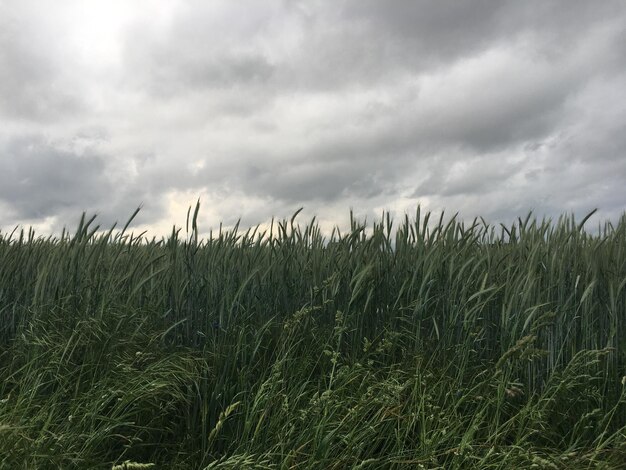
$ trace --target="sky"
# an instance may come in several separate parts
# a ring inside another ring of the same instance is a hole
[[[0,229],[6,231],[17,225],[33,226],[41,233],[57,233],[64,226],[73,227],[84,210],[105,226],[122,223],[141,205],[134,227],[159,236],[184,223],[188,207],[201,199],[200,230],[241,222],[244,227],[265,223],[273,217],[287,218],[301,207],[303,222],[315,215],[325,231],[348,222],[350,208],[359,217],[377,221],[384,210],[397,217],[414,214],[417,207],[470,220],[480,215],[489,223],[509,222],[531,210],[538,218],[573,213],[579,218],[598,207],[594,220],[617,220],[626,208],[626,1],[569,0],[486,1],[259,0],[156,0],[0,0]]]

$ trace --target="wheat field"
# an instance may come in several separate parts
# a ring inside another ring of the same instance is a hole
[[[530,214],[508,226],[433,217],[421,210],[396,222],[387,214],[370,226],[350,216],[350,231],[324,237],[315,220],[300,225],[294,217],[272,223],[270,230],[221,230],[202,240],[199,235],[200,206],[189,211],[186,226],[161,239],[128,231],[136,211],[124,227],[104,230],[84,215],[75,231],[45,238],[23,229],[0,232],[0,468],[13,469],[197,469],[387,469],[544,468],[551,469],[626,468],[626,258],[626,214],[615,224],[607,222],[590,231],[590,214],[579,222],[572,216],[540,221]]]

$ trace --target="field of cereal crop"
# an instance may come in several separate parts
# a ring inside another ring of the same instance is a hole
[[[626,460],[626,217],[591,232],[588,221],[565,216],[556,221],[539,221],[529,215],[506,227],[433,218],[419,211],[397,222],[386,216],[369,227],[351,217],[351,230],[324,238],[315,220],[302,225],[293,218],[273,223],[271,230],[220,231],[203,240],[198,236],[199,207],[188,215],[188,226],[160,240],[118,229],[103,231],[94,219],[83,218],[77,229],[58,238],[39,238],[31,231],[0,232],[0,468],[306,469],[619,468]]]

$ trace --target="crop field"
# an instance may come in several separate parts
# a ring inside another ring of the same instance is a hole
[[[490,226],[481,219],[468,223],[420,212],[396,221],[385,215],[370,225],[350,217],[351,229],[324,237],[315,220],[301,224],[296,217],[274,222],[269,230],[221,230],[203,239],[198,235],[199,205],[188,213],[187,226],[160,240],[129,231],[128,226],[107,231],[85,216],[76,229],[55,238],[40,237],[28,230],[0,231],[0,469],[500,469],[523,468],[555,469],[626,468],[626,213],[615,225],[567,216],[551,221],[522,216],[514,224]]]

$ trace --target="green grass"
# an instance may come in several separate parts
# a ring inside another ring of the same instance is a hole
[[[198,205],[184,230],[175,230],[161,241],[115,228],[105,232],[84,216],[75,233],[40,239],[31,231],[0,232],[0,468],[205,469],[553,468],[557,469],[626,468],[626,213],[615,226],[608,222],[593,235],[569,215],[554,222],[520,218],[513,226],[489,226],[480,218],[470,225],[418,212],[395,225],[388,215],[369,227],[351,218],[351,231],[324,238],[314,220],[302,226],[292,219],[273,223],[269,232],[222,230],[202,240],[198,235]]]

